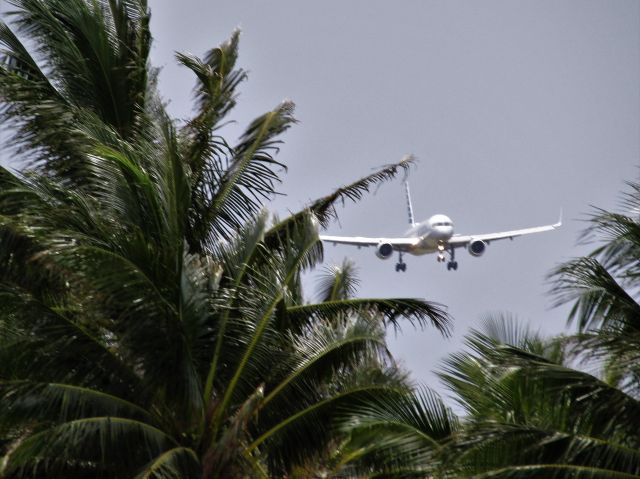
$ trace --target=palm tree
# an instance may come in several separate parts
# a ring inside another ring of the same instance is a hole
[[[0,43],[3,47],[0,95],[3,101],[2,117],[5,122],[13,124],[15,145],[29,155],[32,161],[50,172],[65,173],[71,178],[73,171],[82,167],[89,142],[76,125],[90,116],[97,118],[126,141],[143,131],[146,116],[158,107],[154,80],[155,72],[148,64],[151,36],[149,30],[149,14],[144,1],[115,0],[95,2],[76,1],[8,0],[15,9],[6,15],[13,20],[14,29],[28,39],[26,46],[7,24],[0,24]]]
[[[416,479],[449,477],[450,471],[448,456],[449,447],[459,428],[459,420],[438,395],[424,386],[411,393],[386,394],[364,400],[345,408],[340,419],[341,429],[348,436],[332,459],[336,475],[327,477],[345,477],[399,479]]]
[[[178,54],[178,60],[197,75],[195,116],[181,125],[167,117],[155,88],[153,70],[149,65],[149,12],[143,0],[12,0],[14,26],[29,42],[23,43],[9,26],[1,24],[0,94],[3,118],[14,124],[14,145],[31,167],[19,174],[0,168],[0,476],[5,477],[285,477],[316,464],[321,470],[350,434],[346,419],[373,399],[400,398],[412,393],[386,350],[383,325],[396,324],[404,318],[421,327],[430,324],[446,334],[449,319],[439,306],[419,299],[353,299],[347,264],[325,277],[317,303],[304,301],[301,276],[322,261],[322,247],[316,231],[335,215],[335,202],[361,198],[371,185],[391,178],[412,164],[409,158],[341,188],[281,222],[270,224],[262,204],[274,193],[281,165],[273,156],[281,134],[294,122],[292,104],[284,103],[253,121],[233,147],[219,133],[236,100],[236,88],[246,75],[236,67],[238,34],[201,58]]]
[[[573,302],[569,320],[577,322],[578,334],[546,340],[528,331],[518,331],[513,322],[504,320],[490,323],[488,332],[475,331],[467,338],[471,351],[450,357],[441,376],[456,394],[467,415],[465,426],[452,447],[456,474],[460,477],[522,478],[640,478],[640,387],[638,361],[640,354],[640,305],[637,300],[640,257],[640,230],[637,213],[640,202],[640,183],[630,183],[630,192],[625,195],[623,204],[628,213],[620,214],[599,210],[590,218],[590,225],[584,236],[586,240],[600,239],[604,242],[589,256],[573,260],[557,268],[552,274],[557,304]]]
[[[446,470],[447,445],[458,428],[458,419],[434,392],[425,387],[408,390],[404,386],[406,378],[401,374],[394,389],[386,388],[382,394],[368,395],[338,409],[336,425],[340,432],[336,438],[340,441],[330,449],[318,469],[318,463],[307,464],[297,469],[295,477],[415,479],[429,477],[440,477]],[[349,261],[340,266],[329,268],[319,281],[319,298],[331,302],[339,298],[346,299],[355,292],[357,285],[355,266]],[[362,363],[357,374],[373,375],[384,382],[389,382],[381,373],[380,362]],[[392,367],[386,370],[396,375],[400,372],[396,368],[392,357],[388,355]],[[379,333],[384,334],[382,323],[375,321],[378,325]]]

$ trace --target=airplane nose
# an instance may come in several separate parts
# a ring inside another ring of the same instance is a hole
[[[449,226],[440,226],[436,228],[435,229],[436,237],[440,239],[447,239],[451,237],[453,232],[453,228]]]

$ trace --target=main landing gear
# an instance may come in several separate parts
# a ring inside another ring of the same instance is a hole
[[[401,272],[406,272],[406,263],[403,262],[403,257],[402,252],[399,252],[399,260],[395,267],[396,272],[403,271]]]
[[[449,271],[453,270],[457,270],[458,266],[457,260],[456,262],[455,259],[455,250],[452,245],[449,250],[451,259],[450,260],[447,264],[447,268]]]

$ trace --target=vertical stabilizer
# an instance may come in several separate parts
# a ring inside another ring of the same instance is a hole
[[[405,180],[404,182],[406,198],[407,206],[408,217],[409,223],[411,226],[415,225],[414,216],[411,198],[409,185],[408,180]]]

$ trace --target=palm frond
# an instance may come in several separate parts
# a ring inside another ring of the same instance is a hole
[[[21,378],[43,382],[47,381],[94,386],[99,390],[109,391],[125,399],[130,399],[137,394],[140,401],[144,402],[146,397],[140,387],[140,378],[128,365],[124,364],[115,352],[110,349],[108,341],[102,334],[98,324],[76,322],[73,318],[74,311],[67,311],[62,307],[48,306],[22,290],[2,284],[2,300],[0,304],[0,314],[3,319],[5,327],[13,332],[10,341],[5,342],[0,349],[0,378]],[[84,361],[78,362],[77,357],[82,357]],[[74,368],[69,368],[69,364],[75,364]]]
[[[370,298],[356,298],[339,300],[327,301],[315,304],[311,304],[287,307],[286,313],[291,324],[300,324],[302,320],[309,324],[316,320],[342,322],[350,316],[359,316],[367,318],[371,321],[380,322],[385,325],[391,325],[395,328],[400,328],[400,321],[404,319],[414,326],[422,328],[429,324],[433,326],[441,333],[447,337],[450,333],[450,318],[441,305],[420,299],[408,298],[388,298],[382,299]]]
[[[194,183],[199,184],[202,179],[201,171],[206,165],[208,160],[215,158],[217,149],[224,144],[224,139],[214,136],[214,131],[236,103],[236,91],[238,84],[246,78],[245,72],[240,69],[236,70],[235,65],[238,53],[239,31],[235,30],[230,39],[207,53],[204,60],[191,55],[177,53],[177,58],[180,63],[190,69],[197,77],[198,83],[195,89],[196,104],[196,117],[187,124],[185,131],[189,138],[186,157],[194,174]]]
[[[139,421],[115,417],[92,417],[66,422],[32,434],[21,442],[10,454],[9,460],[5,473],[10,476],[16,472],[29,470],[43,474],[55,476],[68,467],[67,463],[84,462],[91,465],[100,473],[122,474],[131,473],[167,449],[176,447],[175,441],[160,430]]]
[[[136,475],[134,479],[185,479],[201,477],[201,467],[197,455],[192,449],[184,447],[177,447],[164,452],[144,466],[143,470]]]
[[[323,274],[320,275],[317,281],[317,290],[318,301],[321,302],[346,299],[351,298],[355,295],[359,281],[357,274],[357,269],[355,265],[352,261],[345,259],[340,267],[336,265],[324,268]]]
[[[494,313],[483,316],[480,330],[473,329],[471,333],[477,332],[482,336],[489,338],[497,344],[509,345],[539,356],[543,357],[551,362],[562,364],[566,363],[570,353],[568,349],[568,339],[562,336],[547,338],[542,336],[539,332],[533,330],[514,315],[509,313]],[[473,340],[467,343],[473,346]]]
[[[617,327],[608,327],[604,330],[576,334],[562,338],[572,360],[592,369],[597,368],[597,375],[609,384],[636,397],[640,391],[638,363],[640,356],[640,334]]]
[[[238,383],[241,379],[250,360],[253,356],[274,318],[276,309],[281,302],[286,299],[287,289],[293,279],[299,276],[301,269],[310,261],[310,257],[319,241],[316,230],[307,228],[301,231],[295,242],[284,257],[273,257],[271,265],[267,262],[265,266],[268,273],[275,266],[279,281],[270,283],[266,282],[262,283],[258,307],[245,310],[246,317],[253,325],[253,330],[248,338],[246,347],[227,386],[219,407],[219,414],[226,410],[232,398]],[[279,264],[272,262],[280,258]],[[269,281],[268,275],[264,280]],[[214,429],[218,426],[214,423]]]
[[[412,167],[415,162],[415,158],[411,155],[407,155],[397,163],[386,166],[348,185],[340,187],[330,194],[311,202],[304,210],[290,216],[286,221],[289,222],[294,222],[298,220],[299,216],[307,214],[307,211],[311,212],[317,219],[321,227],[325,228],[330,224],[331,220],[337,218],[337,213],[335,208],[336,204],[340,202],[344,205],[348,199],[355,202],[363,198],[365,194],[369,192],[371,187],[394,178],[398,173],[407,171]]]
[[[41,423],[50,422],[58,423],[86,417],[93,417],[98,415],[123,417],[140,420],[153,424],[155,421],[150,413],[140,406],[108,393],[85,387],[66,384],[36,382],[21,380],[0,380],[0,423],[5,427],[9,425],[13,426],[32,421]]]
[[[228,293],[232,298],[229,304],[222,311],[217,326],[217,335],[208,370],[204,390],[204,396],[206,401],[212,400],[211,394],[218,369],[218,365],[224,344],[227,339],[227,324],[236,302],[240,300],[238,293],[242,283],[246,281],[251,272],[251,265],[258,254],[266,227],[266,214],[262,214],[252,222],[246,223],[235,241],[230,244],[218,243],[212,256],[219,261],[222,269],[221,274],[226,277]]]
[[[320,384],[334,375],[336,371],[354,364],[366,357],[378,357],[381,351],[386,351],[386,345],[384,339],[384,333],[378,328],[364,321],[357,321],[352,324],[342,328],[337,328],[329,323],[317,323],[307,334],[297,336],[291,335],[293,350],[292,357],[286,362],[286,368],[276,367],[285,374],[278,374],[283,377],[279,382],[266,390],[264,399],[259,406],[264,409],[272,400],[277,400],[279,395],[288,388],[298,389],[294,400],[298,406],[304,403],[303,391],[306,385],[313,385]],[[276,411],[280,408],[276,405]]]
[[[339,458],[341,467],[349,466],[364,473],[374,471],[374,477],[397,478],[425,477],[433,474],[437,476],[442,470],[447,445],[460,427],[456,417],[432,391],[422,388],[414,393],[400,392],[394,395],[382,395],[370,401],[364,401],[360,404],[345,411],[339,421],[341,429],[351,437],[344,447],[343,457]]]
[[[309,250],[305,261],[301,266],[302,269],[307,270],[312,268],[323,260],[324,251],[322,244],[318,238],[318,221],[314,214],[307,209],[297,215],[280,221],[276,218],[275,223],[269,230],[265,232],[263,242],[269,254],[274,254],[278,255],[287,254],[288,249],[293,248],[297,249],[297,244],[306,237],[314,236],[317,240]]]
[[[183,148],[185,162],[189,165],[191,190],[193,195],[191,211],[189,241],[194,250],[202,248],[202,244],[211,233],[210,224],[207,220],[213,197],[222,184],[225,173],[233,156],[233,150],[222,137],[216,135],[215,131],[220,127],[220,123],[236,104],[236,88],[247,76],[241,69],[235,70],[239,37],[239,31],[235,31],[229,40],[208,52],[203,60],[192,55],[177,54],[178,61],[194,72],[198,80],[195,92],[197,105],[196,116],[181,129],[187,141]]]
[[[72,128],[73,116],[66,101],[55,85],[41,69],[25,47],[5,23],[0,23],[0,43],[3,47],[0,63],[0,95],[3,99],[0,116],[6,124],[11,125],[16,132],[11,137],[12,144],[17,148],[19,153],[24,153],[28,150],[43,151],[52,158],[51,163],[68,161],[77,158],[85,148],[82,139]],[[32,153],[29,158],[34,162],[41,157]]]
[[[19,32],[24,34],[32,40],[49,70],[48,74],[66,99],[68,104],[81,107],[96,112],[107,123],[111,125],[125,138],[129,137],[134,127],[137,114],[143,110],[147,91],[147,61],[150,45],[150,34],[148,30],[148,14],[137,8],[139,17],[132,16],[134,2],[128,2],[114,7],[119,17],[115,22],[111,15],[112,11],[99,3],[80,0],[61,1],[55,0],[46,4],[37,0],[13,0],[12,4],[18,8],[12,15]],[[120,35],[109,36],[109,25],[118,25]]]
[[[597,438],[556,433],[524,426],[509,426],[494,424],[462,435],[458,441],[464,452],[458,455],[457,477],[518,478],[522,477],[543,478],[549,477],[610,478],[616,477],[623,478],[639,477],[636,464],[638,460],[637,451],[619,442],[602,440]]]
[[[261,209],[263,200],[269,198],[275,193],[275,183],[280,182],[276,170],[285,167],[272,157],[279,143],[278,136],[288,129],[293,122],[293,103],[284,102],[270,112],[258,118],[251,123],[241,138],[239,143],[233,150],[233,158],[216,186],[214,194],[202,210],[199,221],[204,221],[208,229],[208,236],[200,238],[204,245],[203,251],[207,250],[220,238],[229,239],[231,234],[239,229],[243,223],[249,220]]]
[[[581,331],[613,324],[623,325],[628,328],[636,330],[640,327],[640,306],[626,290],[598,260],[593,258],[581,258],[565,264],[556,269],[550,276],[555,279],[554,290],[557,305],[564,304],[568,302],[575,302],[569,314],[569,320],[576,320]]]
[[[294,413],[263,433],[247,446],[247,451],[251,453],[259,450],[263,452],[269,451],[268,457],[272,463],[271,467],[279,471],[287,470],[287,464],[304,463],[304,460],[317,451],[320,444],[326,443],[329,434],[333,427],[330,420],[336,410],[347,407],[378,395],[395,393],[388,385],[370,384],[345,389]],[[289,446],[283,448],[284,443]]]
[[[536,353],[539,348],[525,336],[518,340],[526,349],[506,344],[475,331],[467,340],[474,353],[453,355],[447,360],[445,370],[441,375],[447,384],[457,393],[461,403],[471,414],[468,425],[456,440],[452,454],[456,457],[464,477],[521,477],[522,471],[529,470],[534,478],[553,473],[562,478],[561,471],[587,470],[592,469],[607,471],[614,477],[619,474],[636,473],[639,455],[635,432],[640,426],[637,422],[639,402],[635,398],[591,375],[554,362],[550,358]]]

